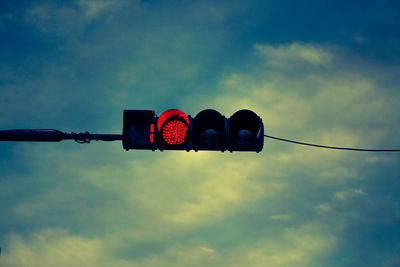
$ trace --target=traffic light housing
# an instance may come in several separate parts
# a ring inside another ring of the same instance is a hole
[[[228,136],[229,144],[229,151],[254,151],[258,152],[262,150],[264,137],[264,131],[262,121],[260,117],[252,111],[248,110],[240,110],[235,113],[229,118],[229,132]]]
[[[203,150],[216,150],[225,151],[227,146],[226,138],[227,134],[227,122],[226,118],[217,111],[211,109],[207,109],[198,113],[193,120],[193,125],[192,132],[193,137],[192,142],[194,151]]]
[[[170,109],[163,112],[158,118],[153,110],[124,110],[123,125],[123,148],[127,150],[134,149],[161,150],[184,150],[188,151],[192,150],[199,151],[203,150],[216,151],[252,151],[259,152],[263,149],[264,131],[262,120],[255,112],[246,109],[240,110],[233,114],[230,118],[226,118],[217,111],[212,109],[206,109],[201,111],[193,118],[182,111],[177,109]]]
[[[152,110],[124,110],[123,115],[123,134],[122,140],[123,148],[127,150],[132,149],[149,149],[156,150],[155,139],[155,133],[154,129],[155,117],[155,112]]]

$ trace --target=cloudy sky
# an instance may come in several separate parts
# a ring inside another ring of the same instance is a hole
[[[77,0],[73,1],[0,1],[0,129],[35,128],[55,128],[66,132],[121,133],[123,109],[154,109],[158,115],[168,108],[178,108],[193,116],[203,109],[214,108],[228,117],[241,108],[253,109],[263,120],[266,134],[307,142],[329,145],[368,148],[400,148],[400,5],[397,0],[367,1],[274,1],[179,1]],[[335,266],[400,266],[400,153],[348,152],[307,147],[266,139],[262,153],[240,153],[160,151],[124,151],[120,142],[96,142],[80,145],[72,141],[56,143],[0,143],[0,266]]]

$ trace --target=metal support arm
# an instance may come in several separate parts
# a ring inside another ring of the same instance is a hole
[[[122,140],[122,135],[114,134],[90,134],[89,132],[81,133],[65,133],[58,130],[52,129],[17,129],[13,130],[0,130],[0,141],[23,141],[46,142],[58,142],[64,140],[74,140],[79,143],[90,143],[91,140],[102,141],[111,141]]]

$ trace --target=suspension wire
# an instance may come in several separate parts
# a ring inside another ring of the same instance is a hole
[[[372,149],[354,148],[342,147],[328,146],[315,144],[300,142],[287,139],[280,138],[264,134],[265,137],[278,140],[281,141],[293,143],[303,145],[316,147],[323,148],[331,149],[344,150],[358,151],[373,152],[400,152],[400,149]]]

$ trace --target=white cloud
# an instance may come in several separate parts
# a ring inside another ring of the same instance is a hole
[[[302,64],[306,63],[316,65],[329,65],[331,62],[333,57],[332,53],[322,48],[307,44],[293,43],[289,45],[281,45],[276,47],[269,45],[257,44],[254,46],[257,51],[268,60],[268,65],[275,67],[289,67],[292,65]]]
[[[107,246],[98,240],[85,238],[78,236],[71,235],[64,230],[56,229],[49,229],[36,232],[28,239],[24,239],[16,235],[11,236],[9,245],[6,251],[3,251],[2,260],[5,266],[41,266],[45,267],[49,266],[106,266],[110,264],[114,266],[128,266],[125,264],[118,264],[118,261],[111,261],[108,255]]]
[[[332,209],[330,205],[328,204],[321,204],[316,206],[315,205],[315,210],[319,213],[324,213],[328,212]]]
[[[162,156],[158,156],[152,161],[135,160],[128,163],[122,171],[116,171],[113,166],[88,171],[83,174],[91,183],[102,188],[118,192],[126,198],[126,206],[137,202],[148,214],[149,218],[145,219],[143,227],[147,228],[150,218],[156,218],[156,224],[169,225],[168,228],[185,229],[213,223],[222,219],[226,216],[244,209],[253,202],[263,198],[271,197],[282,189],[283,185],[276,181],[260,181],[258,173],[262,167],[256,159],[246,159],[244,155],[236,156],[226,153],[221,155],[210,152],[187,153],[183,152],[164,152]],[[147,234],[158,233],[164,229],[159,229],[155,231],[153,230]]]
[[[217,266],[222,260],[221,255],[213,249],[209,247],[203,245],[191,246],[173,245],[167,250],[162,253],[153,255],[139,262],[137,266],[150,266],[148,267],[157,266],[191,266],[195,267],[210,266]]]
[[[119,267],[132,266],[244,266],[286,266],[290,265],[307,266],[317,262],[335,247],[336,238],[330,234],[323,231],[320,225],[311,224],[295,228],[286,229],[273,238],[260,238],[254,243],[236,247],[230,250],[221,250],[215,249],[204,243],[198,242],[192,245],[170,244],[166,249],[159,252],[150,254],[137,260],[129,260],[121,259],[114,253],[122,244],[113,238],[106,235],[102,237],[89,238],[71,234],[64,230],[58,229],[50,229],[38,231],[26,238],[14,235],[9,238],[9,245],[2,255],[2,262],[7,266],[40,266],[44,267],[73,266],[115,266]]]
[[[356,196],[362,196],[367,194],[361,189],[353,189],[351,190],[336,192],[335,195],[336,198],[341,200],[345,200],[349,198],[349,197]]]
[[[76,3],[62,3],[61,5],[57,5],[54,3],[47,3],[33,6],[26,11],[25,17],[25,21],[39,28],[43,32],[47,34],[53,34],[57,36],[67,35],[68,36],[72,36],[79,35],[84,28],[92,21],[102,16],[112,15],[124,8],[138,8],[138,2],[134,1],[128,2],[124,0],[77,0]]]
[[[227,250],[216,250],[211,248],[198,246],[190,247],[174,247],[163,254],[157,255],[140,263],[144,266],[189,266],[253,266],[258,267],[269,266],[273,267],[284,266],[309,266],[313,264],[318,264],[320,258],[322,258],[335,248],[336,242],[336,238],[332,235],[323,231],[320,225],[314,224],[304,225],[298,228],[292,228],[286,229],[275,237],[261,238],[250,244],[246,244]]]
[[[293,217],[289,214],[274,214],[276,215],[272,215],[268,218],[271,220],[283,221],[287,221],[291,220],[291,217]]]
[[[126,1],[116,0],[78,0],[78,4],[82,10],[84,10],[85,13],[87,17],[92,18],[96,17],[100,15],[108,10],[112,10],[113,12],[116,8],[120,8],[127,4]]]
[[[305,266],[318,265],[318,260],[330,252],[335,246],[336,238],[332,235],[323,231],[320,225],[316,224],[304,225],[298,228],[291,228],[284,230],[277,240],[265,238],[254,244],[245,246],[232,251],[231,258],[227,261],[229,266],[269,266],[273,267],[284,266]]]

